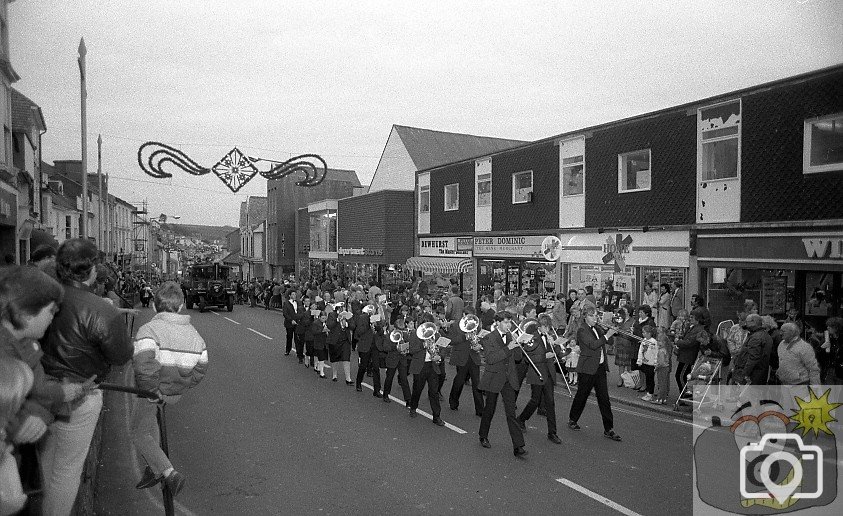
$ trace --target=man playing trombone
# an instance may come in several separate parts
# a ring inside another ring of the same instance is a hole
[[[557,431],[554,395],[554,386],[556,382],[556,367],[559,361],[554,344],[555,338],[541,330],[539,323],[533,319],[527,319],[521,325],[523,332],[532,335],[532,340],[524,346],[524,350],[531,359],[536,369],[531,368],[527,370],[526,379],[531,388],[531,398],[517,419],[522,431],[526,429],[525,423],[539,406],[543,399],[545,404],[547,424],[547,439],[556,444],[561,444]]]
[[[597,324],[597,309],[593,306],[588,306],[583,311],[583,322],[577,332],[577,343],[580,347],[580,356],[577,367],[578,379],[579,386],[570,410],[568,426],[573,430],[581,430],[578,422],[592,389],[595,390],[599,409],[601,413],[604,430],[604,436],[615,441],[621,441],[620,436],[613,431],[613,419],[607,385],[608,363],[608,357],[606,351],[607,339],[615,333],[614,328],[605,333]]]

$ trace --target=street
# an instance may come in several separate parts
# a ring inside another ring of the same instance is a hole
[[[188,485],[177,499],[177,514],[415,514],[546,514],[574,511],[580,514],[686,514],[691,512],[691,427],[688,422],[626,406],[614,406],[615,428],[624,440],[618,443],[605,439],[593,395],[580,422],[582,430],[574,433],[565,426],[571,398],[556,391],[557,416],[562,446],[547,441],[545,419],[534,415],[526,424],[527,458],[514,458],[501,402],[491,426],[491,450],[480,447],[477,436],[479,421],[470,402],[470,389],[464,390],[459,411],[451,411],[444,402],[442,417],[448,424],[444,429],[431,423],[425,392],[420,403],[421,417],[410,419],[400,400],[400,387],[393,385],[393,404],[373,398],[371,387],[360,393],[340,380],[320,379],[314,371],[299,364],[294,355],[284,356],[283,318],[279,312],[237,305],[233,313],[189,311],[193,323],[206,340],[210,359],[209,375],[195,390],[167,410],[170,453],[175,468],[187,476]],[[119,439],[119,425],[109,434],[121,445],[109,447],[99,471],[98,513],[108,514],[146,514],[162,512],[159,490],[135,491],[134,486],[142,473],[128,439]],[[135,323],[135,329],[151,317],[153,310],[144,308]],[[527,403],[529,388],[522,387],[518,400],[519,410]],[[447,396],[455,370],[450,366],[443,392]],[[352,377],[357,370],[353,353]]]

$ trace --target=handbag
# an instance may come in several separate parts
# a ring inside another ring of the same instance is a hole
[[[623,382],[624,387],[636,389],[641,387],[643,385],[642,376],[639,370],[633,371],[626,371],[620,375]]]

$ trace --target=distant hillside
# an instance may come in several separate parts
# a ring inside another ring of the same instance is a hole
[[[177,235],[192,237],[196,237],[209,242],[216,240],[221,242],[225,242],[225,238],[227,234],[237,229],[236,227],[224,226],[207,226],[203,225],[173,224],[168,223],[161,226],[171,230]]]

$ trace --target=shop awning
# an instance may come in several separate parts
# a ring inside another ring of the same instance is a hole
[[[416,270],[421,272],[451,274],[466,272],[472,268],[472,258],[466,258],[427,257],[410,257],[406,263],[406,268],[410,270]]]

